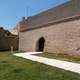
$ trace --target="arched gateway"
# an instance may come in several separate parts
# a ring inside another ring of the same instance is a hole
[[[44,47],[45,41],[44,37],[42,37],[38,40],[37,44],[36,49],[36,51],[44,51]]]

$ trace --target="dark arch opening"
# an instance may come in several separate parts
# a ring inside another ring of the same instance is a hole
[[[44,48],[45,40],[42,36],[38,41],[37,46],[37,50],[35,51],[44,51]]]

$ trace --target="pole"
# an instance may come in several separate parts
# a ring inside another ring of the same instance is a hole
[[[11,46],[11,53],[13,53],[13,46]]]

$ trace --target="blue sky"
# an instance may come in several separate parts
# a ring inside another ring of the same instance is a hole
[[[54,7],[67,1],[69,0],[0,0],[0,26],[4,27],[6,29],[11,29],[16,26],[16,23],[21,20],[22,17],[25,16],[31,16],[37,14],[50,8]]]

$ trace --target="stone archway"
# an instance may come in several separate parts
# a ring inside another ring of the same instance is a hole
[[[44,37],[42,37],[38,40],[37,44],[36,49],[36,51],[44,51],[44,47],[45,41]]]

